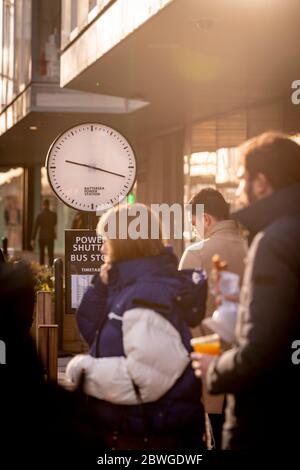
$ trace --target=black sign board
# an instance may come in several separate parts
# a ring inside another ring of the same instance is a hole
[[[87,287],[90,283],[94,275],[100,271],[100,266],[103,262],[103,256],[101,253],[102,237],[97,235],[95,230],[65,230],[65,277],[66,299],[66,313],[74,313],[78,307],[82,297]]]

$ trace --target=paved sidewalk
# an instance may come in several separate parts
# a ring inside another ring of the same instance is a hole
[[[69,357],[64,357],[58,358],[58,384],[67,389],[68,390],[73,390],[74,386],[74,384],[70,382],[67,378],[65,373],[66,367],[68,363],[72,358],[74,356],[67,356]]]
[[[58,360],[58,372],[65,373],[66,367],[68,363],[72,358],[74,356],[68,356],[66,357],[59,357]]]

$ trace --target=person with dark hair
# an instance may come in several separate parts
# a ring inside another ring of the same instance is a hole
[[[65,461],[69,463],[75,461],[84,454],[86,460],[85,450],[95,450],[101,448],[101,440],[99,434],[99,420],[96,424],[93,417],[89,415],[85,403],[85,397],[78,388],[73,392],[68,392],[54,383],[47,383],[44,378],[44,371],[37,354],[35,345],[30,334],[30,329],[33,321],[34,301],[34,283],[32,273],[29,267],[25,263],[0,264],[0,335],[1,345],[5,345],[5,362],[0,361],[0,379],[1,427],[2,431],[1,436],[0,466],[5,460],[9,460],[10,466],[5,468],[11,468],[14,450],[22,457],[22,466],[28,463],[31,469],[33,464],[41,464],[46,457],[47,462]]]
[[[39,232],[39,261],[42,266],[45,261],[45,250],[47,247],[48,257],[48,265],[52,267],[54,255],[54,241],[56,237],[56,232],[55,228],[57,223],[57,217],[56,213],[50,210],[50,203],[48,199],[43,200],[43,209],[38,215],[35,221],[32,239],[31,244],[34,249],[35,240],[38,230]]]
[[[179,265],[179,269],[202,268],[209,274],[213,267],[212,257],[217,254],[226,261],[230,271],[237,274],[242,278],[244,267],[244,260],[247,248],[245,240],[240,236],[237,223],[229,218],[229,206],[220,192],[212,188],[204,188],[200,192],[193,196],[189,202],[192,206],[192,222],[195,227],[202,226],[204,234],[204,239],[189,246],[184,252]],[[206,317],[210,317],[215,309],[215,299],[212,294],[208,296],[206,313]],[[196,208],[198,204],[204,205],[203,221],[197,220]]]
[[[208,318],[212,316],[216,308],[216,304],[215,297],[212,292],[212,272],[213,266],[212,259],[214,255],[219,255],[221,259],[226,260],[228,266],[228,270],[240,276],[240,281],[242,280],[244,265],[244,259],[246,255],[247,246],[245,241],[239,234],[237,223],[229,218],[229,206],[220,192],[212,188],[204,188],[192,198],[189,202],[192,206],[192,221],[194,226],[202,225],[205,239],[190,246],[186,249],[182,257],[179,265],[179,269],[197,268],[202,268],[207,272],[210,286],[207,299],[205,317]],[[215,442],[215,446],[218,450],[221,445],[221,433],[223,421],[223,412],[224,396],[214,397],[208,394],[204,385],[203,393],[205,409],[209,416],[212,427],[213,435]],[[212,332],[205,326],[201,325],[193,330],[193,336],[199,336]],[[196,210],[197,204],[204,204],[203,222],[196,220],[197,215]]]
[[[216,221],[229,220],[229,206],[220,192],[210,187],[208,187],[203,189],[191,198],[189,202],[192,206],[193,215],[195,216],[196,212],[196,204],[203,204],[205,207],[205,219],[207,226],[211,225],[215,222],[210,218],[213,217]]]
[[[245,178],[247,186],[245,190],[247,194],[249,203],[255,202],[262,195],[269,195],[276,191],[298,183],[300,180],[300,169],[299,160],[300,148],[298,144],[287,136],[283,134],[275,132],[269,132],[252,139],[244,144],[244,148],[243,157],[245,169]]]
[[[281,451],[289,453],[299,447],[299,431],[293,428],[300,423],[300,392],[299,369],[293,359],[295,344],[300,337],[300,168],[300,146],[286,135],[270,132],[261,135],[246,144],[243,149],[245,169],[245,188],[250,206],[233,215],[247,227],[253,239],[249,252],[241,295],[234,347],[213,360],[207,355],[194,355],[197,361],[194,365],[199,367],[211,393],[227,393],[226,423],[223,429],[223,449],[244,450],[261,453],[268,452],[268,459],[274,451],[277,459]]]

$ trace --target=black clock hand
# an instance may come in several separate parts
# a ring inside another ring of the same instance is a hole
[[[102,169],[101,168],[89,165],[76,162],[67,160],[64,161],[67,163],[75,164],[76,165],[85,167],[97,170],[110,174],[115,175],[120,177],[125,178],[125,175],[122,175],[117,173]]]

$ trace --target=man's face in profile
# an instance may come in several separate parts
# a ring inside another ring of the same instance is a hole
[[[244,196],[243,199],[248,207],[259,199],[261,198],[259,192],[257,192],[257,177],[251,178],[249,172],[245,170],[241,179],[242,191]]]
[[[271,195],[274,191],[265,174],[259,171],[254,177],[250,177],[249,172],[245,171],[244,178],[244,190],[248,204],[249,205],[259,200]]]

